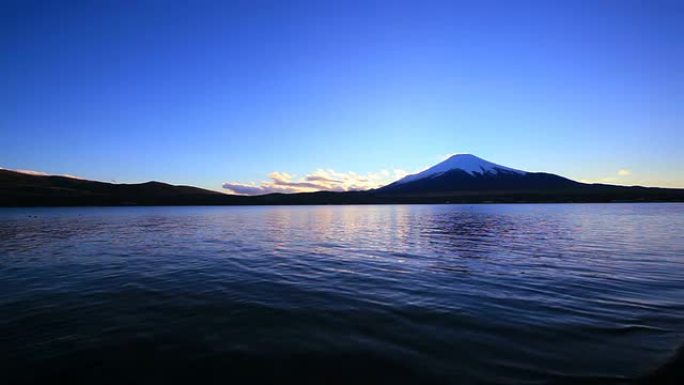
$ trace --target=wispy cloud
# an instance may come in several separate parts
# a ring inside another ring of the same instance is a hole
[[[20,173],[28,175],[39,176],[57,176],[66,177],[74,179],[78,179],[82,180],[85,179],[77,176],[66,174],[52,174],[40,171],[31,170],[23,169],[12,169],[4,168],[0,167],[0,170],[6,170]]]
[[[621,169],[616,173],[620,176],[627,176],[631,174],[631,171],[627,169]]]
[[[257,195],[273,193],[293,193],[323,191],[357,191],[375,188],[388,184],[408,174],[406,171],[398,169],[392,170],[384,170],[363,174],[358,174],[354,172],[340,172],[330,169],[318,169],[300,178],[285,172],[273,172],[268,175],[269,180],[256,183],[226,182],[222,187],[232,193],[242,195]]]

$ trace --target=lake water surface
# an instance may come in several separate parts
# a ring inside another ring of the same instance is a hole
[[[626,383],[659,367],[684,343],[684,204],[520,204],[516,205],[402,205],[344,206],[44,208],[0,209],[0,363],[6,383],[170,383],[305,384],[410,383],[467,384]]]

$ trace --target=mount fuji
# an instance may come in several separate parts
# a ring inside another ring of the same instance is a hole
[[[555,191],[580,188],[589,185],[581,183],[553,174],[537,172],[530,172],[511,168],[490,162],[471,154],[454,155],[440,163],[421,172],[407,176],[376,191],[383,193],[402,194],[438,194],[472,192],[492,192]]]
[[[471,154],[456,154],[428,169],[418,173],[406,176],[397,182],[400,183],[405,183],[425,178],[437,176],[449,171],[457,169],[465,172],[471,175],[490,173],[508,173],[525,174],[525,171],[518,170],[499,165],[488,161]]]

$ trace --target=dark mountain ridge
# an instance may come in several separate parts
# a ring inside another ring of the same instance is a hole
[[[222,202],[225,194],[189,186],[176,186],[155,181],[137,184],[117,184],[93,181],[61,176],[53,176],[31,175],[8,170],[0,170],[0,206],[13,206],[96,205],[158,204],[194,204],[202,201],[208,204],[218,204]]]

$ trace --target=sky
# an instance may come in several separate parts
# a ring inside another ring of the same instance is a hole
[[[70,175],[96,180],[132,183],[155,180],[235,193],[358,189],[382,184],[433,165],[453,153],[469,153],[518,170],[551,172],[582,181],[684,187],[684,1],[668,1],[396,1],[63,1],[0,0],[0,167]]]

